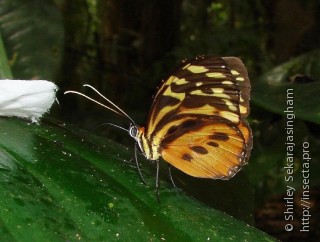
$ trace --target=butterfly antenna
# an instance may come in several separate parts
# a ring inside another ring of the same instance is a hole
[[[136,126],[137,126],[131,117],[126,113],[119,107],[110,100],[107,98],[102,94],[95,88],[88,84],[86,84],[82,85],[85,87],[89,87],[90,88],[94,91],[104,99],[110,104],[119,112],[116,113],[121,113],[122,115],[126,117]]]
[[[136,126],[137,126],[131,117],[127,114],[120,108],[116,105],[110,100],[104,96],[97,90],[93,87],[90,85],[87,84],[83,85],[83,86],[91,88],[94,91],[104,99],[110,104],[113,106],[111,107],[110,107],[88,96],[80,92],[74,91],[72,90],[64,92],[64,94],[72,93],[75,94],[82,96],[91,101],[113,112],[126,117],[127,118]]]
[[[124,131],[129,132],[129,130],[125,128],[115,124],[111,123],[102,123],[98,125],[91,130],[93,131],[97,129],[104,125],[110,125],[119,129],[124,130]]]

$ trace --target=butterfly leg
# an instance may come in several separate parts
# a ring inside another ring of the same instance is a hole
[[[175,184],[174,179],[173,181],[173,177],[171,171],[171,165],[168,163],[167,162],[168,167],[168,171],[170,180],[173,186],[177,189],[179,189]]]
[[[159,160],[156,160],[156,191],[157,201],[160,202],[159,189]]]
[[[135,156],[136,166],[140,176],[141,181],[145,184],[143,185],[147,185],[147,184],[144,178],[143,177],[140,167],[138,160],[137,153],[137,143],[135,143],[135,150],[134,148],[135,152]]]

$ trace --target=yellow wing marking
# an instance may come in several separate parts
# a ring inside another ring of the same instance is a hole
[[[151,127],[148,127],[152,130],[154,130],[155,127],[154,127],[166,114],[172,110],[176,110],[181,103],[181,102],[185,97],[185,93],[175,93],[171,91],[171,86],[168,86],[164,93],[163,92],[163,96],[167,96],[175,98],[181,101],[175,105],[171,106],[164,106],[156,115],[152,115],[153,118],[152,122],[149,123]]]
[[[214,92],[212,93],[205,93],[201,90],[194,90],[189,93],[193,95],[207,96],[218,97],[220,98],[231,99],[230,95],[224,93],[224,89],[222,88],[212,88],[210,89]]]
[[[214,93],[210,95],[212,96],[221,98],[230,99],[232,98],[228,95],[224,93]]]
[[[219,115],[224,118],[229,120],[234,123],[238,123],[240,119],[238,114],[232,113],[234,112],[224,111],[219,111]]]
[[[241,74],[239,72],[235,70],[231,70],[231,74],[235,76]]]
[[[230,81],[226,80],[227,81],[223,81],[222,84],[227,85],[234,85],[234,83]]]
[[[236,80],[239,81],[243,81],[246,80],[242,77],[237,77]]]
[[[248,108],[242,105],[240,105],[240,113],[242,114],[246,114],[248,112]]]
[[[175,84],[180,85],[187,84],[188,83],[185,78],[180,78],[182,79],[176,78],[174,81]]]
[[[237,111],[238,110],[236,106],[234,106],[234,104],[228,99],[222,99],[226,104],[231,111]]]
[[[219,72],[209,72],[211,73],[206,73],[206,76],[210,78],[226,78],[226,77],[223,73]]]
[[[186,68],[186,69],[191,72],[194,73],[204,73],[210,70],[208,70],[208,69],[203,66],[201,66],[191,65]]]

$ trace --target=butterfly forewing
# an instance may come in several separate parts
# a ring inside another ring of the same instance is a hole
[[[233,57],[198,57],[185,62],[164,81],[154,99],[143,138],[145,153],[153,153],[149,157],[157,157],[161,156],[169,163],[188,174],[197,177],[220,178],[227,178],[234,175],[248,159],[252,145],[252,137],[250,128],[244,119],[249,113],[250,84],[246,70],[240,59]]]
[[[244,118],[248,116],[249,114],[250,88],[251,88],[250,83],[250,82],[247,71],[244,65],[241,61],[240,59],[233,57],[223,57],[227,64],[231,70],[232,74],[235,79],[240,90],[240,101],[239,99],[240,111],[241,117]]]
[[[154,100],[148,120],[147,135],[151,137],[158,131],[162,122],[166,122],[174,116],[184,114],[195,114],[213,116],[221,116],[235,123],[240,121],[241,115],[246,116],[249,111],[249,99],[250,85],[246,70],[240,59],[233,57],[219,58],[205,57],[199,57],[186,62],[179,68],[170,75],[159,90]],[[231,64],[233,69],[229,68],[229,63]]]

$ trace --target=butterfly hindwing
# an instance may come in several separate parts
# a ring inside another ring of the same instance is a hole
[[[219,118],[212,118],[210,119],[189,119],[185,121],[172,132],[168,134],[162,141],[161,150],[161,156],[169,163],[187,174],[197,177],[217,179],[226,179],[232,177],[236,172],[240,170],[243,164],[245,164],[248,158],[248,151],[251,151],[252,142],[245,142],[250,139],[250,127],[244,122],[236,126],[227,120]]]

